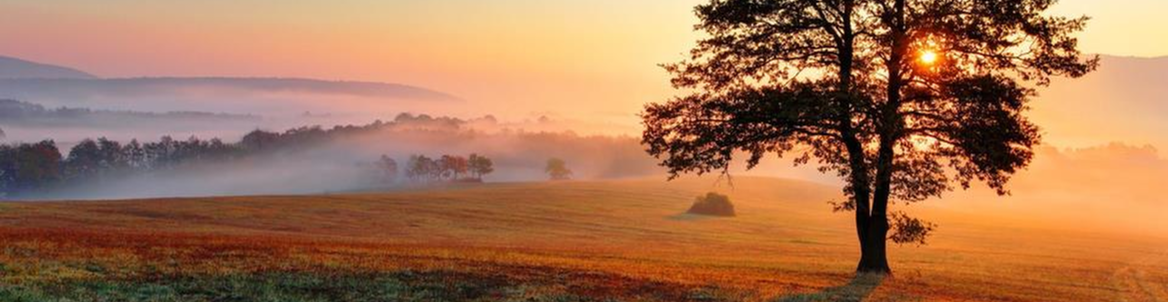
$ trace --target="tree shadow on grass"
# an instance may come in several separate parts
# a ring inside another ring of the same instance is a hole
[[[667,216],[665,217],[670,220],[681,221],[700,221],[716,219],[721,218],[719,217],[710,216],[688,213],[681,213],[673,215]]]
[[[873,291],[880,285],[885,276],[878,274],[860,274],[855,277],[847,284],[839,286],[827,288],[819,292],[811,293],[789,295],[772,300],[772,302],[857,302],[864,301],[869,295]]]

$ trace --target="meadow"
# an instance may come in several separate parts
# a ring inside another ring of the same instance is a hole
[[[893,277],[853,276],[857,249],[850,214],[832,212],[828,201],[842,199],[838,188],[800,181],[766,178],[734,178],[733,185],[714,185],[710,179],[584,181],[466,185],[455,187],[317,195],[158,199],[114,201],[0,203],[0,301],[1132,301],[1165,301],[1168,297],[1168,240],[1153,236],[1005,223],[991,211],[964,212],[941,206],[920,206],[913,210],[942,224],[927,246],[891,246]],[[738,211],[737,218],[714,218],[683,214],[695,197],[712,190],[729,194]]]

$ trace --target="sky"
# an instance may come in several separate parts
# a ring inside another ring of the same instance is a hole
[[[636,115],[645,103],[663,101],[675,94],[668,84],[668,76],[657,64],[679,61],[698,36],[693,30],[692,7],[702,0],[598,0],[578,1],[534,0],[343,0],[319,1],[259,0],[215,0],[193,1],[163,0],[1,0],[0,54],[78,68],[105,77],[172,76],[272,76],[375,81],[411,84],[446,92],[465,98],[471,111],[495,114],[505,118],[524,118],[543,115],[590,119],[599,123],[636,124]],[[1158,15],[1168,10],[1168,0],[1063,0],[1052,13],[1071,16],[1090,15],[1094,18],[1081,37],[1084,52],[1149,57],[1168,55],[1168,19]]]

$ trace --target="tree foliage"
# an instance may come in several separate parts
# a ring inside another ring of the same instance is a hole
[[[142,143],[135,139],[125,144],[102,137],[96,140],[84,139],[72,147],[63,159],[54,141],[4,145],[0,143],[0,196],[17,197],[91,181],[115,180],[129,175],[176,169],[208,163],[222,163],[272,155],[277,152],[293,152],[309,150],[346,137],[374,133],[401,126],[405,123],[462,123],[457,119],[404,115],[393,123],[376,122],[368,125],[356,126],[336,126],[327,130],[318,126],[292,128],[283,132],[272,132],[260,130],[250,131],[237,143],[226,143],[217,138],[206,140],[192,136],[184,140],[179,140],[163,135],[158,141]],[[455,170],[458,175],[464,175],[467,171],[460,168]]]
[[[697,43],[688,60],[664,66],[674,75],[673,86],[689,93],[664,103],[648,104],[643,115],[645,130],[642,141],[675,178],[680,173],[726,172],[736,156],[745,155],[748,168],[756,166],[765,156],[793,157],[798,164],[816,163],[821,171],[837,174],[846,181],[847,200],[836,204],[838,210],[855,211],[857,233],[862,253],[859,270],[888,272],[883,243],[890,237],[896,242],[923,242],[934,225],[898,213],[889,218],[890,202],[912,203],[940,196],[958,186],[965,188],[979,180],[1004,195],[1009,178],[1033,159],[1033,148],[1040,140],[1038,128],[1024,115],[1034,91],[1026,84],[1047,85],[1053,76],[1080,77],[1097,67],[1098,58],[1083,59],[1072,34],[1081,30],[1087,19],[1046,16],[1054,0],[713,0],[696,8],[700,23],[695,27],[709,35]],[[918,59],[927,52],[939,58],[929,63]]]
[[[693,204],[687,213],[692,214],[715,216],[730,217],[736,216],[735,209],[728,196],[709,191],[706,195],[696,197]]]
[[[567,180],[571,178],[573,171],[568,168],[566,163],[563,159],[557,158],[548,159],[545,167],[545,171],[549,176],[550,180]]]
[[[473,178],[481,182],[483,177],[483,176],[494,172],[493,162],[490,158],[472,152],[468,159],[469,170]]]
[[[397,162],[393,158],[383,154],[376,163],[377,169],[380,173],[380,182],[384,184],[396,184],[399,173],[399,167]]]
[[[481,182],[483,176],[494,172],[492,160],[484,156],[472,153],[469,158],[455,155],[443,155],[436,160],[424,155],[412,155],[407,163],[406,175],[413,183],[430,183],[442,181],[466,181]]]
[[[0,145],[0,196],[6,196],[25,191],[36,190],[59,181],[62,177],[62,167],[61,155],[54,142],[49,140],[31,144],[27,143],[15,145]]]

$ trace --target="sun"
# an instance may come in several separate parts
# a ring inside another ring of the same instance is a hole
[[[921,62],[925,64],[930,65],[934,64],[937,60],[938,58],[938,54],[934,51],[928,50],[922,52],[920,58]]]

